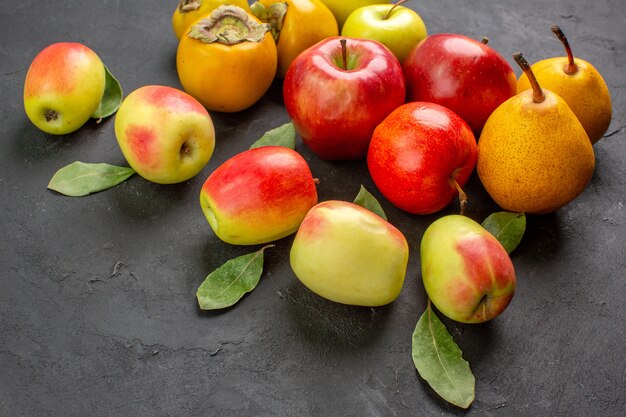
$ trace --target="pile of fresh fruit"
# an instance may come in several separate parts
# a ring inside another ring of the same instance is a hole
[[[391,303],[400,295],[407,270],[409,249],[405,235],[388,221],[379,203],[363,188],[354,201],[318,201],[317,182],[303,157],[295,151],[296,134],[316,156],[326,161],[364,160],[379,192],[396,207],[415,215],[438,213],[458,198],[461,214],[444,216],[432,223],[422,237],[420,252],[422,280],[429,299],[443,315],[462,323],[481,323],[495,318],[505,310],[515,293],[515,271],[509,255],[523,236],[526,214],[550,213],[571,202],[586,188],[596,166],[593,146],[605,133],[611,121],[611,101],[606,83],[590,63],[574,57],[561,29],[551,28],[565,48],[566,56],[547,59],[530,66],[520,52],[513,55],[523,72],[518,81],[508,62],[483,39],[478,41],[459,34],[429,34],[419,15],[399,2],[319,0],[261,0],[251,5],[241,0],[181,0],[171,19],[179,43],[175,62],[183,91],[167,86],[143,86],[123,98],[120,85],[93,51],[79,43],[56,43],[37,54],[25,79],[24,104],[28,117],[41,131],[61,135],[76,131],[91,118],[100,119],[115,114],[115,136],[130,168],[76,162],[56,172],[48,187],[65,195],[82,196],[115,186],[135,173],[150,181],[165,184],[185,181],[202,172],[218,143],[209,112],[241,112],[258,102],[277,77],[282,80],[284,105],[292,122],[268,132],[248,150],[233,156],[210,174],[199,192],[201,208],[216,236],[230,245],[263,245],[295,233],[289,259],[295,276],[314,293],[338,303],[373,307]],[[444,399],[466,408],[474,399],[474,377],[450,336],[428,304],[413,336],[413,358],[418,371]],[[256,286],[262,273],[263,254],[270,244],[251,254],[230,261],[211,273],[196,292],[201,309],[230,307]],[[503,209],[480,224],[464,215],[468,198],[462,188],[475,169],[488,194]]]

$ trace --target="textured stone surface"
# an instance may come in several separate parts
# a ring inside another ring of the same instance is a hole
[[[353,199],[362,183],[379,198],[391,221],[408,236],[411,252],[406,284],[398,301],[377,310],[336,305],[312,294],[297,281],[287,262],[292,236],[266,252],[266,269],[258,288],[233,308],[217,313],[199,312],[193,295],[205,276],[224,261],[254,249],[227,245],[215,238],[202,214],[197,197],[205,177],[223,161],[246,148],[264,132],[287,121],[279,83],[254,107],[238,114],[213,114],[217,132],[217,149],[210,163],[198,177],[180,185],[159,186],[135,177],[113,189],[84,198],[65,198],[45,188],[54,171],[76,160],[125,164],[114,137],[112,118],[61,138],[45,135],[29,123],[22,108],[22,87],[27,68],[36,53],[53,41],[80,41],[94,49],[119,79],[126,93],[148,83],[180,87],[175,70],[176,41],[169,22],[176,1],[60,1],[1,2],[0,100],[0,195],[0,416],[124,417],[129,416],[435,416],[447,415],[506,416],[622,416],[626,407],[625,361],[626,189],[626,77],[626,14],[621,0],[577,1],[484,1],[422,0],[408,5],[420,12],[430,32],[458,32],[477,38],[484,37],[512,63],[511,52],[521,49],[531,62],[563,52],[549,28],[553,22],[563,26],[576,55],[591,61],[607,79],[614,103],[614,117],[606,137],[595,146],[597,167],[590,186],[577,200],[552,215],[529,217],[527,235],[512,257],[518,276],[518,290],[508,310],[499,319],[485,325],[463,325],[444,320],[468,360],[477,379],[475,404],[465,413],[441,401],[416,374],[410,355],[411,333],[426,303],[420,275],[419,243],[424,230],[437,217],[458,211],[454,205],[433,216],[412,216],[394,208],[378,194],[363,163],[324,163],[298,143],[319,182],[320,199]],[[470,217],[480,221],[497,209],[474,175],[468,186]]]

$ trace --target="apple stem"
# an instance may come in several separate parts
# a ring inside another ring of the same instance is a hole
[[[565,35],[561,29],[558,25],[554,24],[551,28],[552,32],[556,35],[563,45],[567,54],[568,60],[568,64],[564,68],[564,72],[569,75],[577,74],[578,68],[574,60],[574,57],[571,48],[567,39]]]
[[[521,68],[528,78],[533,90],[533,103],[542,103],[545,99],[545,95],[534,74],[528,62],[525,58],[521,52],[514,52],[513,57],[516,62]]]
[[[396,7],[410,0],[400,0],[394,4],[388,11],[383,18],[383,20],[387,20],[391,15]]]
[[[341,46],[342,50],[342,61],[343,69],[346,70],[347,70],[347,54],[346,39],[340,39]]]
[[[481,41],[481,43],[487,45],[489,41],[489,38],[487,37],[483,37]]]
[[[460,210],[460,214],[463,215],[465,214],[465,209],[467,205],[467,195],[463,190],[456,180],[455,178],[451,178],[451,181],[455,187],[457,191],[459,196]]]
[[[321,181],[320,180],[319,178],[313,178],[313,180],[314,184],[319,185]]]

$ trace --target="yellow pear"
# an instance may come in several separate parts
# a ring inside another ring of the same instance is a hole
[[[581,123],[565,101],[552,91],[542,89],[534,76],[530,66],[521,53],[517,53],[513,56],[530,81],[532,89],[521,92],[501,104],[488,119],[483,129],[478,142],[477,172],[482,183],[489,194],[499,206],[508,211],[540,214],[554,211],[571,201],[581,193],[591,179],[595,166],[595,158],[592,145]]]
[[[606,132],[610,124],[612,115],[612,108],[610,94],[607,86],[601,75],[589,62],[573,56],[569,43],[563,32],[557,25],[553,25],[552,30],[563,44],[567,55],[566,57],[556,57],[539,61],[532,65],[532,70],[540,84],[545,88],[554,92],[564,99],[578,118],[586,131],[592,143],[596,143]],[[518,81],[517,93],[530,89],[531,85],[526,74],[522,73]]]

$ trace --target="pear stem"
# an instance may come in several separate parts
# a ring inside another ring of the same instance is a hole
[[[391,15],[396,7],[410,0],[400,0],[394,4],[388,11],[383,18],[383,20],[387,20]]]
[[[558,25],[554,24],[551,28],[552,31],[562,43],[565,49],[568,59],[568,64],[564,68],[564,72],[569,75],[572,75],[578,72],[578,66],[576,65],[572,51],[568,41],[565,35],[561,29]]]
[[[526,75],[532,87],[533,91],[533,103],[542,103],[545,99],[545,95],[534,74],[528,62],[525,58],[521,52],[514,52],[513,57],[516,62],[521,68]]]
[[[489,40],[489,38],[485,37],[483,37],[481,41],[481,43],[485,44],[486,45],[488,44]]]
[[[457,191],[459,196],[460,210],[460,215],[464,215],[465,213],[465,209],[467,205],[467,195],[463,190],[454,177],[450,179]]]
[[[340,39],[340,42],[342,50],[342,61],[343,69],[346,70],[347,70],[347,54],[346,39]]]

